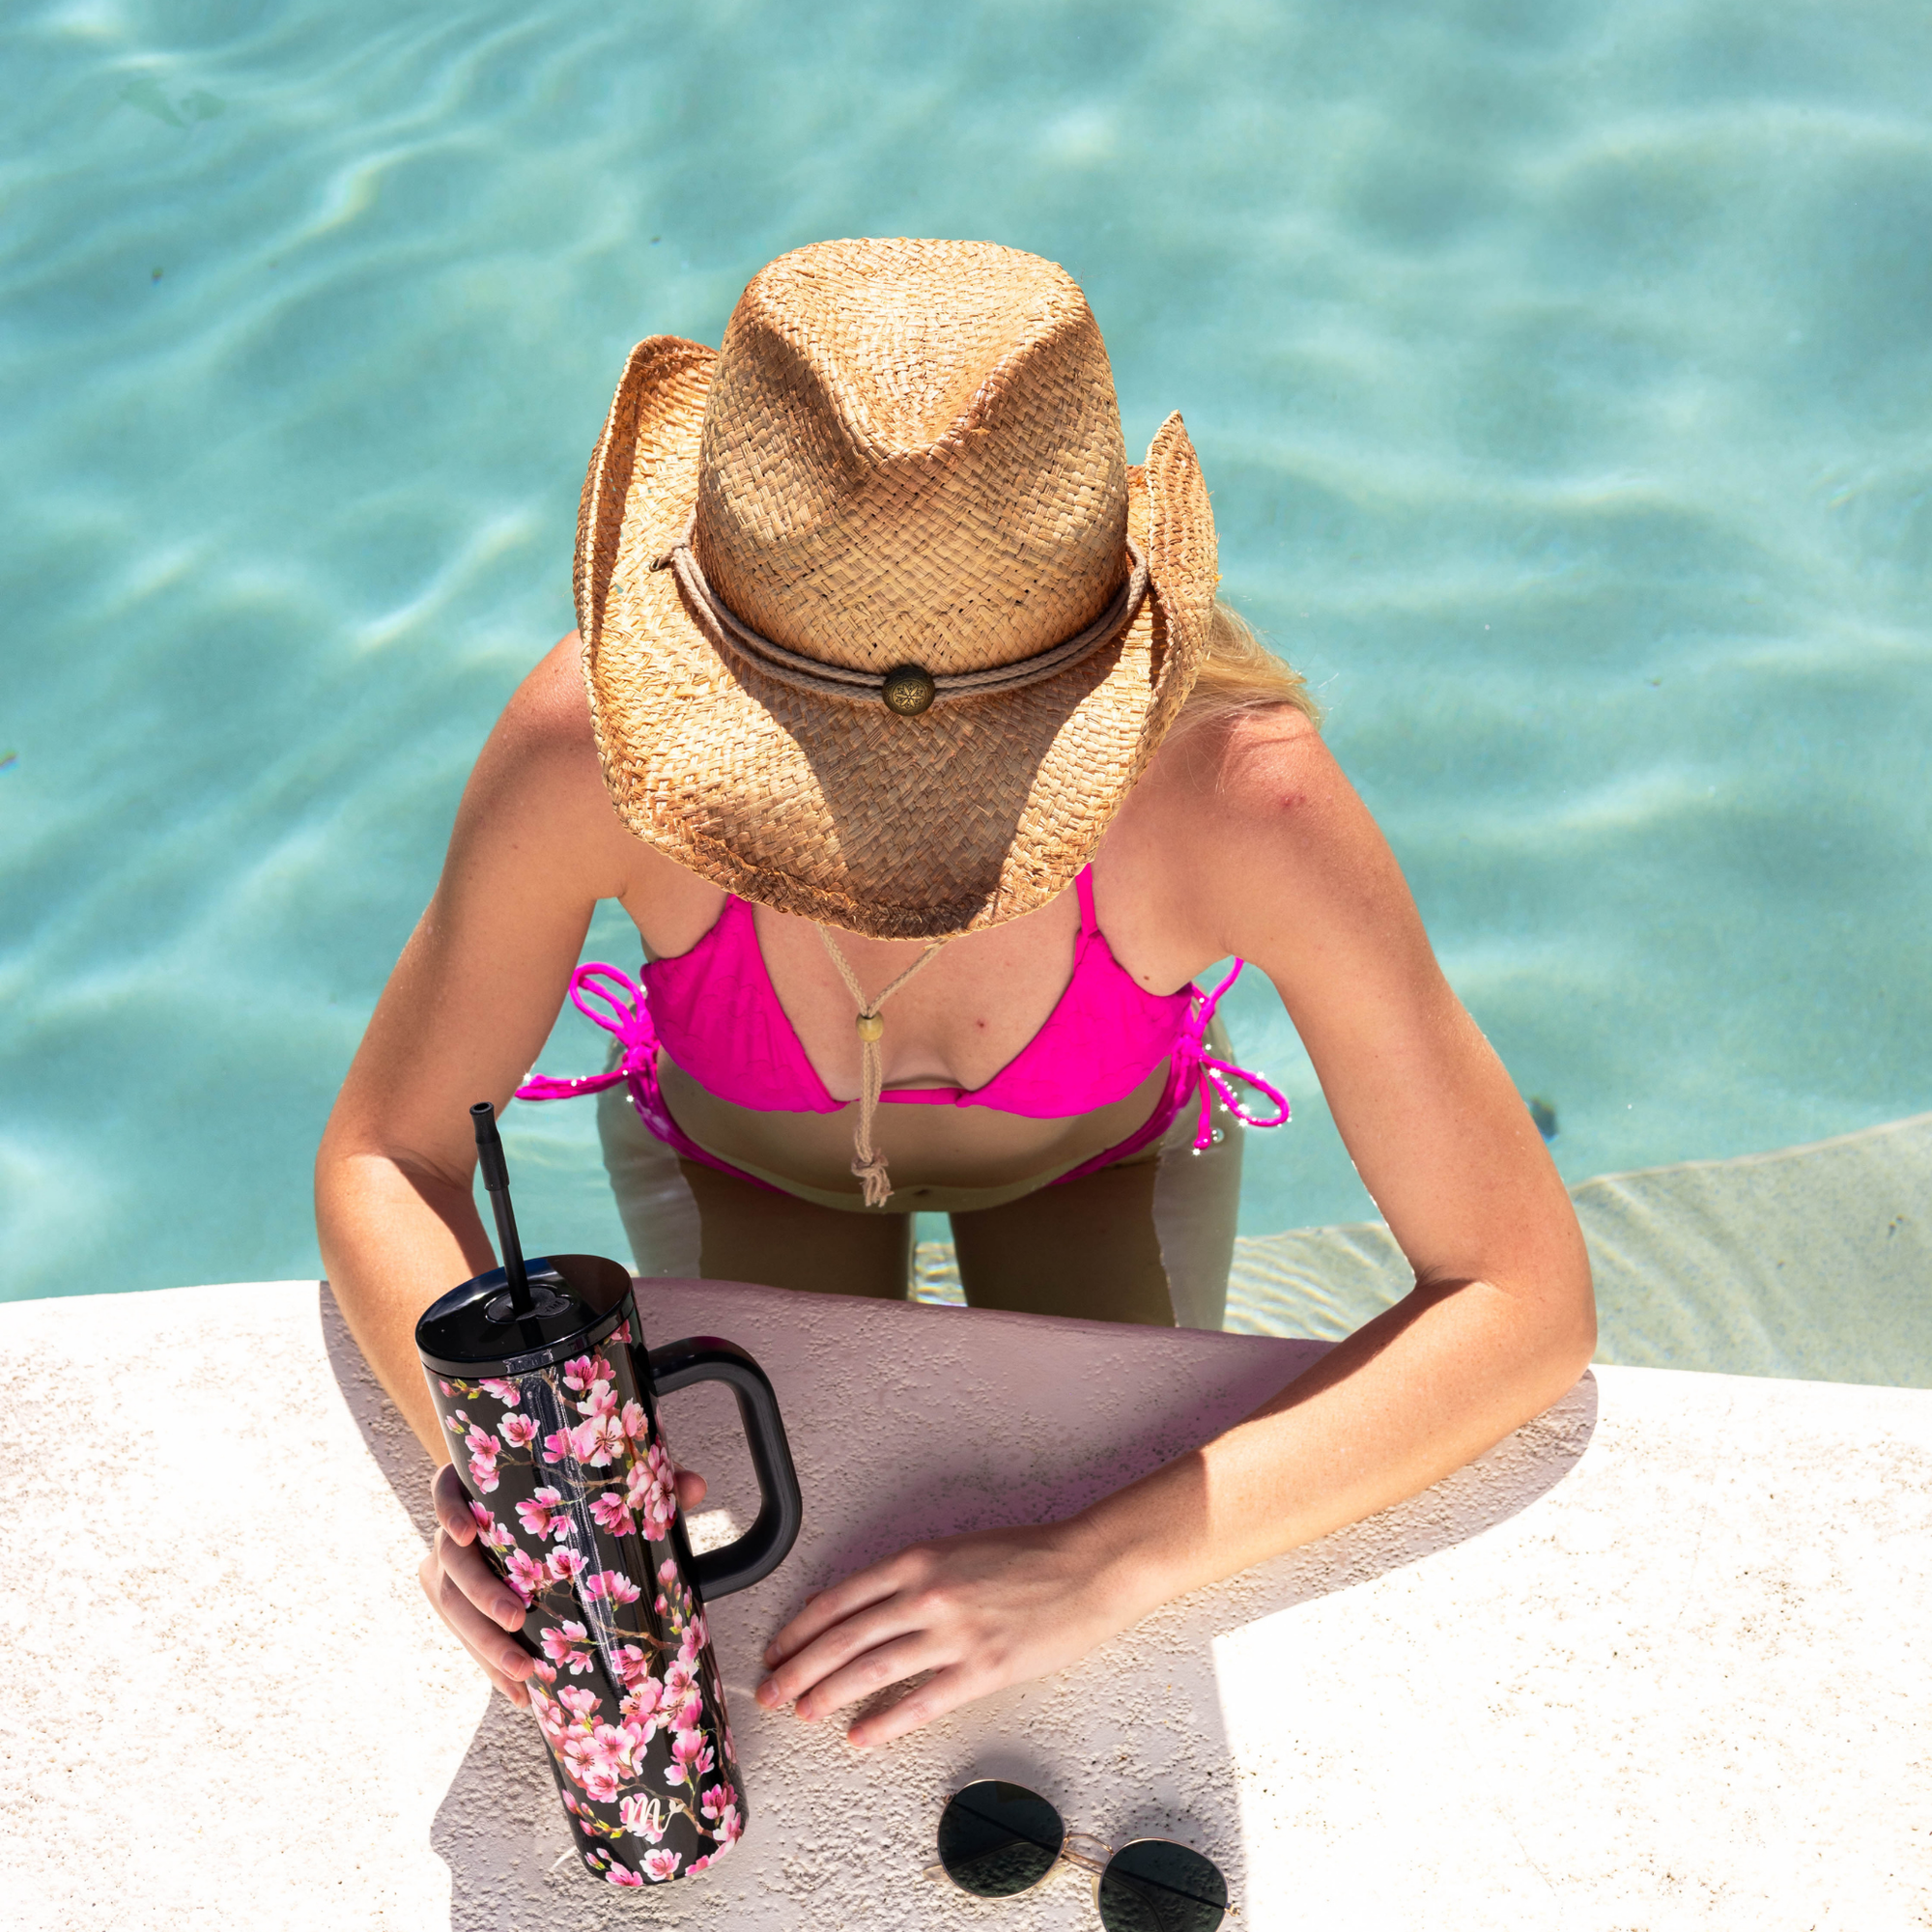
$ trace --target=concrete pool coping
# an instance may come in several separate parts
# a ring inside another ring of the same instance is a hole
[[[753,1818],[730,1863],[664,1894],[613,1895],[576,1869],[534,1728],[489,1696],[415,1591],[426,1459],[359,1360],[324,1284],[296,1281],[0,1306],[0,1401],[15,1461],[0,1500],[9,1551],[0,1636],[0,1851],[14,1924],[507,1926],[1091,1926],[1092,1899],[1064,1875],[1023,1899],[982,1908],[923,1883],[936,1795],[978,1772],[1025,1777],[1089,1832],[1183,1836],[1229,1869],[1248,1926],[1578,1928],[1921,1926],[1932,1904],[1932,1767],[1920,1740],[1932,1677],[1924,1538],[1932,1514],[1932,1392],[1605,1367],[1480,1462],[1407,1504],[1172,1605],[1068,1669],[979,1705],[873,1758],[850,1754],[833,1730],[761,1713],[748,1695],[757,1647],[807,1589],[921,1534],[1061,1513],[1213,1432],[1315,1358],[1319,1343],[1131,1328],[650,1280],[639,1287],[647,1335],[724,1331],[766,1363],[788,1416],[807,1496],[807,1535],[775,1577],[713,1607]],[[713,1474],[725,1523],[749,1493],[722,1391],[694,1389],[667,1406],[680,1455]]]

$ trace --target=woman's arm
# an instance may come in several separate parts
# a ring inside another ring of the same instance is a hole
[[[1441,977],[1398,867],[1369,815],[1305,720],[1271,714],[1234,726],[1215,754],[1169,758],[1156,791],[1120,831],[1144,870],[1151,842],[1184,862],[1158,868],[1154,924],[1192,964],[1237,952],[1268,972],[1305,1042],[1349,1150],[1416,1273],[1416,1288],[1233,1430],[1062,1523],[952,1538],[904,1551],[815,1597],[772,1644],[759,1701],[813,1719],[921,1670],[935,1673],[905,1698],[852,1726],[853,1744],[873,1747],[1005,1685],[1064,1664],[1169,1599],[1305,1543],[1413,1494],[1470,1461],[1563,1394],[1587,1365],[1596,1338],[1587,1258],[1568,1197],[1509,1077]]]
[[[597,898],[625,895],[635,870],[630,838],[612,813],[599,775],[574,637],[564,639],[525,681],[489,739],[464,792],[440,882],[384,991],[327,1123],[315,1169],[318,1232],[331,1288],[361,1351],[434,1459],[446,1465],[449,1456],[413,1346],[414,1321],[447,1289],[496,1264],[473,1201],[474,1148],[468,1106],[485,1097],[501,1109],[534,1059],[559,1006]],[[483,1560],[459,1482],[445,1465],[434,1492],[441,1530],[421,1573],[426,1593],[498,1689],[520,1703],[529,1660],[504,1634],[521,1626],[524,1610]]]

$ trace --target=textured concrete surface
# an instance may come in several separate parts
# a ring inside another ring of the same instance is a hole
[[[1657,1367],[1690,1365],[1726,1373],[1900,1386],[1932,1386],[1932,1115],[1923,1115],[1820,1143],[1728,1160],[1685,1163],[1587,1180],[1573,1195],[1591,1254],[1601,1316],[1600,1362]],[[1341,1337],[1408,1292],[1413,1278],[1386,1227],[1368,1223],[1240,1239],[1230,1288],[1228,1326],[1244,1332]],[[935,1256],[926,1270],[936,1280],[944,1271]]]
[[[363,1372],[324,1288],[304,1282],[20,1303],[0,1308],[0,1406],[14,1456],[0,1497],[5,1533],[0,1882],[13,1926],[416,1926],[476,1932],[656,1923],[701,1927],[1092,1927],[1092,1893],[1065,1873],[1026,1899],[981,1907],[923,1881],[939,1793],[979,1772],[1024,1776],[1089,1832],[1180,1835],[1223,1861],[1251,1928],[1909,1928],[1932,1923],[1932,1762],[1921,1742],[1929,1683],[1925,1535],[1932,1505],[1932,1393],[1600,1369],[1547,1416],[1415,1502],[1177,1605],[1054,1679],[1014,1690],[871,1758],[750,1701],[757,1647],[810,1588],[917,1535],[1064,1511],[1212,1432],[1313,1358],[1313,1344],[1237,1335],[1173,1334],[702,1285],[646,1284],[647,1338],[722,1332],[766,1363],[789,1417],[809,1512],[801,1547],[779,1574],[714,1611],[753,1813],[745,1841],[717,1872],[656,1893],[613,1895],[576,1868],[534,1726],[489,1697],[414,1589],[426,1460]],[[722,1536],[750,1492],[725,1397],[695,1389],[666,1405],[673,1445],[716,1480]]]

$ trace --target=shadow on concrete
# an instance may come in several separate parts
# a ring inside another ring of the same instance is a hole
[[[617,1893],[590,1882],[578,1865],[542,1743],[528,1716],[494,1699],[432,1825],[432,1845],[451,1871],[451,1932],[656,1924],[967,1923],[976,1911],[943,1886],[923,1890],[939,1795],[983,1774],[1017,1778],[1051,1797],[1072,1827],[1120,1842],[1138,1835],[1174,1836],[1213,1856],[1239,1893],[1247,1870],[1211,1648],[1215,1638],[1308,1601],[1358,1585],[1479,1535],[1530,1506],[1575,1466],[1595,1431],[1598,1385],[1588,1375],[1552,1409],[1424,1495],[1161,1610],[1069,1670],[997,1694],[871,1756],[851,1752],[838,1724],[805,1725],[752,1702],[759,1651],[810,1592],[914,1542],[982,1527],[1060,1519],[1224,1430],[1321,1356],[1328,1344],[1277,1338],[1159,1333],[998,1314],[653,1281],[639,1292],[647,1333],[659,1338],[715,1327],[751,1348],[771,1373],[790,1427],[809,1514],[799,1552],[770,1579],[710,1607],[753,1825],[728,1864],[660,1892]],[[429,1461],[366,1368],[325,1290],[323,1314],[331,1365],[371,1452],[412,1517],[424,1523]],[[719,1391],[696,1389],[666,1406],[679,1461],[708,1472],[740,1520],[751,1500],[734,1411]],[[1069,1902],[1060,1879],[1003,1907],[1002,1932],[1063,1924]]]
[[[344,1401],[369,1452],[426,1546],[437,1529],[431,1499],[431,1483],[435,1464],[362,1356],[326,1279],[318,1285],[319,1316],[330,1368]]]

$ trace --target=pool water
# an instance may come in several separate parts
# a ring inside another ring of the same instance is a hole
[[[1932,14],[1917,0],[1840,10],[1737,0],[1091,5],[298,6],[21,0],[0,23],[0,384],[8,676],[0,702],[0,1212],[8,1296],[313,1273],[308,1164],[322,1122],[387,969],[428,895],[468,763],[518,677],[569,624],[570,543],[582,469],[630,343],[661,330],[715,341],[747,276],[798,242],[856,233],[992,237],[1062,261],[1087,287],[1110,346],[1131,448],[1181,409],[1214,492],[1226,595],[1316,682],[1336,752],[1393,839],[1453,981],[1547,1121],[1567,1177],[1779,1147],[1932,1108],[1932,825],[1925,778],[1932,695]],[[1251,1143],[1245,1233],[1373,1217],[1302,1054],[1264,983],[1245,984],[1231,1009],[1242,1055],[1292,1093],[1295,1125]],[[531,1243],[621,1250],[585,1106],[514,1111],[509,1136]],[[598,1038],[571,1016],[544,1064],[584,1070]],[[632,962],[636,939],[607,907],[587,952]]]

